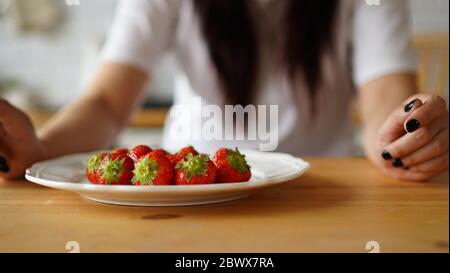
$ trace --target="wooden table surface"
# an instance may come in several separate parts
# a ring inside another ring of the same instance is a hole
[[[365,248],[368,241],[377,241],[380,252],[449,252],[449,204],[448,173],[443,175],[428,183],[397,181],[381,174],[364,159],[332,159],[308,158],[313,167],[302,177],[276,187],[267,189],[244,199],[220,204],[185,207],[128,207],[99,204],[82,199],[75,194],[46,188],[23,181],[0,181],[0,252],[68,252],[65,248],[68,241],[77,241],[81,252],[368,252]]]

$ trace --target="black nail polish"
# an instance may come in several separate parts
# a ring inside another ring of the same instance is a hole
[[[403,161],[402,163],[401,159],[397,158],[398,159],[394,159],[392,162],[393,167],[397,168],[402,167],[403,167]]]
[[[420,127],[420,123],[419,121],[415,119],[411,119],[411,120],[407,122],[406,127],[407,132],[411,133],[415,131]]]
[[[389,152],[385,150],[382,152],[382,155],[383,159],[388,160],[394,159],[393,158]]]
[[[6,159],[1,156],[0,157],[0,172],[4,172],[5,173],[9,172],[10,168],[7,163]]]
[[[406,112],[410,112],[411,110],[414,106],[417,100],[418,99],[415,99],[413,100],[407,104],[404,108],[405,113]]]

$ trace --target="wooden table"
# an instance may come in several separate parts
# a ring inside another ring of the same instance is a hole
[[[0,181],[0,252],[67,252],[65,248],[68,241],[79,242],[81,252],[366,252],[366,242],[377,241],[381,252],[449,252],[449,203],[448,174],[443,175],[428,183],[397,181],[381,174],[364,159],[309,159],[313,168],[300,178],[282,185],[268,189],[242,200],[212,205],[187,207],[151,208],[114,206],[94,203],[82,199],[74,194],[42,187],[23,181]]]

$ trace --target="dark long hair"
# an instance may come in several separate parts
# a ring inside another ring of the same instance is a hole
[[[251,6],[252,0],[193,0],[197,12],[200,18],[203,34],[208,44],[210,56],[220,78],[228,103],[246,105],[251,103],[254,98],[254,93],[258,76],[259,55],[258,36],[255,30],[255,18],[252,18]],[[279,31],[285,33],[283,43],[282,62],[289,78],[293,81],[298,75],[302,75],[313,98],[321,78],[320,59],[324,51],[332,44],[333,34],[333,24],[339,0],[283,0],[287,1],[284,12],[284,24]]]

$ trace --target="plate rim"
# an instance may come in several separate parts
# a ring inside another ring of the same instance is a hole
[[[37,177],[32,175],[33,169],[38,168],[40,165],[47,164],[52,161],[56,161],[65,158],[85,156],[91,155],[96,152],[80,153],[70,154],[55,158],[38,162],[26,169],[25,178],[31,182],[39,185],[56,189],[82,193],[87,192],[121,193],[119,192],[134,193],[161,192],[167,193],[174,192],[183,192],[187,191],[192,192],[193,190],[206,192],[210,191],[233,190],[251,190],[279,184],[292,180],[302,175],[311,168],[310,163],[298,157],[283,153],[263,152],[250,150],[246,152],[269,153],[283,155],[297,163],[301,166],[298,171],[294,171],[282,176],[273,178],[267,177],[257,181],[229,183],[220,183],[201,185],[169,185],[147,186],[121,185],[103,185],[84,183],[78,183],[62,181],[54,181]]]

